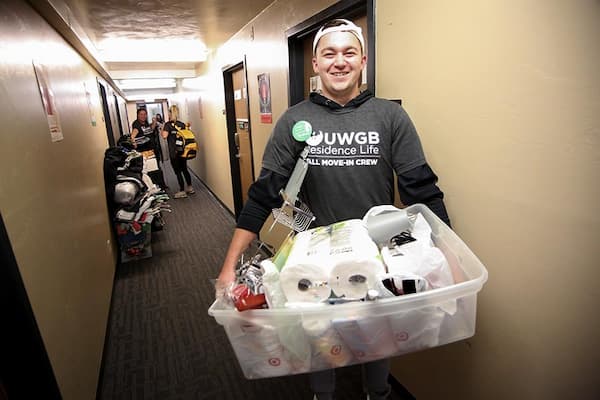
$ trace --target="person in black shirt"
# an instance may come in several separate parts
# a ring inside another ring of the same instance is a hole
[[[140,152],[149,151],[153,151],[156,158],[158,169],[154,171],[149,171],[148,174],[154,183],[164,189],[166,186],[163,174],[160,168],[160,150],[157,135],[154,124],[149,124],[147,120],[147,113],[146,109],[141,108],[137,110],[137,119],[132,124],[132,128],[131,139],[136,150]]]
[[[176,148],[177,127],[184,129],[186,128],[186,124],[178,120],[179,112],[177,105],[172,105],[169,109],[169,121],[165,123],[161,134],[167,141],[169,152],[170,161],[177,179],[180,190],[174,194],[174,198],[185,198],[189,194],[194,194],[195,191],[191,183],[191,176],[187,167],[187,160],[179,155]],[[184,180],[186,185],[184,187]]]

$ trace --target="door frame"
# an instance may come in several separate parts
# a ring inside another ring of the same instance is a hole
[[[340,18],[351,19],[357,16],[366,14],[367,24],[367,30],[366,34],[368,38],[367,49],[367,88],[375,95],[375,14],[374,10],[375,6],[375,0],[342,0],[293,27],[286,30],[286,35],[288,44],[289,58],[289,97],[288,101],[290,106],[294,105],[304,100],[304,60],[303,43],[307,36],[315,33],[323,23],[335,18]]]
[[[122,125],[122,121],[119,104],[118,98],[116,94],[113,94],[114,99],[117,118],[119,129],[119,135],[121,138],[124,134],[124,130]]]
[[[0,269],[0,321],[2,325],[0,332],[0,385],[0,398],[6,394],[8,399],[29,398],[38,398],[40,393],[44,393],[44,398],[51,399],[61,399],[61,393],[34,314],[13,250],[8,233],[0,213]]]
[[[110,113],[108,102],[108,95],[107,86],[101,82],[99,78],[97,81],[99,90],[100,98],[102,105],[103,113],[103,117],[107,133],[107,140],[108,138],[109,147],[114,147],[116,144]]]
[[[232,189],[234,204],[234,214],[236,218],[239,217],[243,204],[243,198],[241,180],[241,173],[237,156],[238,152],[235,141],[235,134],[237,130],[234,93],[233,84],[233,72],[243,69],[246,91],[246,106],[248,110],[248,127],[250,147],[252,179],[255,178],[252,136],[252,128],[250,112],[248,83],[246,57],[244,56],[243,60],[235,64],[227,66],[222,69],[223,75],[225,103],[225,110],[229,153],[231,178],[232,180]]]

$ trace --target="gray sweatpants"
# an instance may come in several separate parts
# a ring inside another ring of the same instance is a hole
[[[391,391],[390,386],[387,381],[390,367],[390,359],[384,359],[363,364],[363,377],[366,382],[362,382],[364,387],[366,383],[366,388],[369,394],[370,400],[383,400],[387,399]],[[318,400],[331,400],[335,389],[335,369],[312,372],[309,377],[311,390],[317,395]]]

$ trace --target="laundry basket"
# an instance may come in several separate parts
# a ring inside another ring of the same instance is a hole
[[[456,283],[450,286],[412,294],[372,301],[355,302],[302,309],[259,309],[240,312],[218,301],[212,304],[207,313],[223,326],[246,378],[253,379],[296,374],[367,362],[413,352],[442,345],[471,337],[475,332],[477,294],[487,279],[487,270],[460,238],[424,205],[417,204],[406,208],[407,212],[414,214],[421,213],[431,227],[433,242],[445,255]]]

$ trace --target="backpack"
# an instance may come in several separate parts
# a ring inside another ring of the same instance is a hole
[[[182,158],[188,159],[192,159],[196,157],[198,149],[198,145],[196,141],[193,133],[190,129],[186,128],[182,129],[174,124],[174,125],[177,130],[175,145],[177,155]]]

